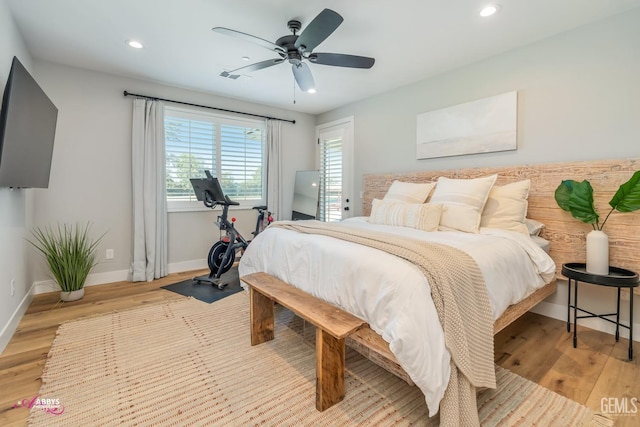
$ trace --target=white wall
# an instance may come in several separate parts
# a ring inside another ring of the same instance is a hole
[[[601,159],[640,158],[640,31],[640,8],[621,15],[550,38],[535,44],[494,57],[490,59],[322,114],[318,118],[318,124],[354,115],[355,133],[355,191],[362,189],[362,175],[368,173],[416,171]],[[507,92],[518,90],[518,151],[470,155],[426,160],[416,160],[416,116],[421,113]],[[581,293],[580,304],[597,311],[610,312],[615,310],[615,295],[598,287]],[[557,293],[537,309],[555,317],[566,318],[566,285],[562,283]],[[610,325],[603,321],[591,319],[580,323],[611,331]],[[640,320],[640,310],[635,311],[636,328]],[[361,213],[361,207],[356,203],[356,214]],[[556,203],[551,197],[548,203]]]
[[[4,349],[15,329],[22,315],[30,303],[30,294],[31,278],[27,265],[27,244],[25,240],[32,223],[32,190],[13,190],[6,188],[0,188],[0,353]],[[32,72],[32,59],[15,24],[4,0],[0,0],[0,92],[4,92],[4,87],[9,73],[13,56],[17,56],[27,69]],[[14,291],[12,296],[11,287],[11,281],[14,281]]]
[[[35,290],[51,290],[48,273],[43,261],[26,242],[33,227],[64,222],[91,221],[95,235],[108,231],[100,247],[101,262],[92,272],[88,285],[128,279],[131,254],[131,130],[132,98],[123,97],[124,89],[132,92],[240,111],[295,120],[297,124],[283,123],[284,183],[283,187],[285,212],[276,212],[278,218],[290,218],[295,170],[307,170],[315,167],[315,116],[178,88],[45,62],[32,60],[4,0],[0,0],[0,80],[4,86],[14,54],[20,58],[58,108],[59,112],[49,189],[20,190],[0,189],[0,352],[5,346],[30,302],[32,284],[44,282],[48,286],[40,286]],[[213,224],[220,210],[210,211],[169,213],[169,266],[171,271],[205,267],[209,247],[220,234]],[[238,218],[238,228],[248,237],[255,224],[256,212],[252,210],[239,210],[231,212]],[[110,261],[103,260],[106,248],[114,249],[115,259]],[[15,293],[11,295],[11,280],[15,281]]]
[[[322,114],[318,118],[318,124],[353,115],[355,122],[355,189],[361,189],[363,174],[369,173],[443,169],[597,159],[610,159],[640,156],[640,82],[640,52],[636,41],[640,38],[640,8],[622,15],[581,28],[505,54]],[[518,90],[518,151],[470,155],[416,161],[416,116],[421,113],[507,92]]]
[[[37,190],[34,223],[40,225],[61,222],[92,221],[95,234],[108,231],[100,247],[102,257],[106,248],[114,249],[115,259],[111,261],[103,260],[94,270],[93,281],[102,282],[127,279],[131,256],[132,203],[131,180],[131,122],[133,98],[123,96],[123,90],[164,98],[246,112],[296,120],[296,124],[283,123],[285,213],[278,213],[280,218],[290,216],[295,170],[312,168],[315,160],[314,120],[313,116],[147,82],[46,62],[36,61],[36,77],[59,110],[58,125],[52,163],[50,185],[47,190]],[[220,234],[214,224],[219,209],[213,211],[169,213],[169,262],[171,271],[202,267],[210,246]],[[255,224],[255,210],[235,211],[241,232],[248,234]],[[35,281],[46,279],[45,267],[39,262],[34,276]]]

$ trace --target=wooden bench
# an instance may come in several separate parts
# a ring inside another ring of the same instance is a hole
[[[251,345],[256,345],[274,339],[274,302],[278,303],[294,312],[298,316],[316,326],[316,408],[321,412],[344,399],[345,338],[367,325],[366,321],[356,317],[332,305],[265,273],[254,273],[240,278],[250,287],[250,309]]]
[[[376,364],[404,380],[410,385],[414,385],[413,381],[400,365],[391,351],[387,342],[364,321],[326,302],[314,297],[299,289],[265,273],[256,273],[240,278],[250,286],[251,306],[251,340],[254,345],[273,339],[274,335],[273,307],[275,301],[290,309],[299,316],[316,326],[316,347],[317,383],[316,406],[321,412],[344,398],[344,357],[345,344],[357,351]],[[553,281],[539,289],[519,303],[510,306],[494,323],[494,335],[500,331],[548,296],[556,292],[557,282]]]

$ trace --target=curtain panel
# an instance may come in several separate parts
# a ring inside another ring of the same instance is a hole
[[[266,160],[267,174],[267,205],[272,213],[273,212],[276,219],[280,220],[285,218],[282,197],[282,151],[281,146],[282,122],[278,120],[272,120],[270,119],[266,121],[267,129],[267,137],[266,141],[267,147],[267,156]]]
[[[162,102],[142,99],[134,99],[133,106],[132,141],[133,229],[132,281],[151,281],[156,278],[168,275],[166,177],[164,117],[164,106]]]

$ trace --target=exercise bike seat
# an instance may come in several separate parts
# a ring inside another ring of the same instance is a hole
[[[267,206],[265,205],[262,205],[258,206],[253,206],[252,210],[253,209],[256,210],[267,210]]]

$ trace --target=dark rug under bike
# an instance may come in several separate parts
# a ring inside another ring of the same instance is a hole
[[[243,290],[240,283],[237,267],[233,267],[221,276],[223,283],[229,283],[222,291],[212,284],[204,282],[199,283],[191,279],[161,287],[164,289],[186,296],[192,297],[207,303],[211,303]]]

